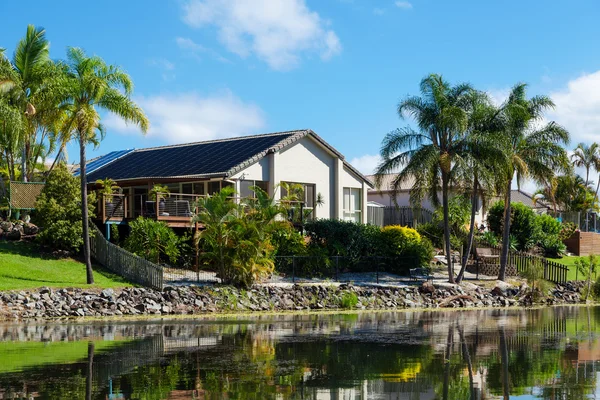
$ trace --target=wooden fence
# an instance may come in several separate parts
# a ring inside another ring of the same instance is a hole
[[[119,275],[132,282],[151,288],[159,290],[163,290],[163,269],[162,267],[129,252],[106,240],[96,225],[91,224],[92,231],[94,235],[91,241],[91,255],[95,260],[109,270]]]
[[[388,206],[384,208],[383,223],[384,226],[395,225],[414,227],[418,224],[431,222],[434,213],[427,209],[414,209],[410,207],[403,206],[403,207]]]
[[[531,267],[539,267],[543,268],[543,279],[558,284],[566,283],[568,279],[567,277],[569,269],[567,266],[547,259],[543,257],[519,251],[509,251],[509,253],[507,265],[511,265],[515,266],[516,270],[519,274],[526,272]],[[500,256],[501,252],[501,248],[497,246],[493,247],[490,246],[492,249],[494,255]]]

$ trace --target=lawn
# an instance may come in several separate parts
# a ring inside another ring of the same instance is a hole
[[[575,260],[581,257],[578,256],[566,256],[559,259],[549,259],[551,260],[569,267],[568,280],[586,280],[582,275],[577,273],[577,270],[575,266]]]
[[[84,264],[73,259],[58,259],[42,252],[37,245],[25,242],[0,242],[0,290],[17,290],[37,288],[45,286],[54,288],[67,287],[90,287],[86,283],[86,273]],[[95,284],[91,287],[101,288],[111,288],[132,286],[120,277],[95,266],[94,271]]]

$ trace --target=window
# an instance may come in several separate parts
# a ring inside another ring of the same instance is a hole
[[[258,187],[268,193],[268,182],[264,181],[246,180],[240,180],[240,197],[245,198],[249,197],[254,198],[255,194],[251,188],[254,186]]]
[[[210,181],[212,182],[208,182],[208,194],[212,195],[219,192],[224,188],[233,186],[233,182],[221,181]]]
[[[203,195],[204,193],[204,182],[197,182],[195,183],[183,183],[181,186],[181,192],[185,194],[192,194]]]
[[[303,183],[283,182],[286,184],[281,186],[281,197],[284,198],[289,197],[289,204],[292,209],[298,209],[302,208],[304,211],[304,219],[314,219],[315,217],[316,189],[315,184]],[[291,193],[289,193],[285,186],[289,187]]]
[[[353,188],[344,188],[343,191],[344,208],[343,219],[347,221],[360,222],[362,221],[361,215],[362,207],[361,208],[362,202],[361,189]]]

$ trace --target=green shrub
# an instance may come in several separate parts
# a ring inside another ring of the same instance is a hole
[[[520,275],[527,280],[529,288],[529,294],[531,297],[532,303],[543,299],[547,297],[548,293],[552,286],[552,283],[544,279],[544,268],[540,261],[530,261],[524,268]]]
[[[433,247],[430,241],[426,239],[422,239],[420,234],[414,229],[397,225],[382,227],[380,238],[379,254],[389,259],[387,263],[386,271],[401,274],[408,274],[408,270],[417,266],[426,266],[430,263],[433,253]]]
[[[358,259],[362,256],[375,254],[378,246],[379,235],[381,230],[378,226],[359,224],[353,222],[337,220],[323,220],[308,221],[305,226],[305,230],[310,239],[309,243],[309,247],[319,247],[324,248],[329,256],[342,256],[349,259],[354,260]]]
[[[41,229],[36,239],[42,244],[58,250],[80,251],[83,245],[83,236],[80,187],[79,179],[71,174],[64,164],[59,164],[48,177],[46,184],[36,202],[35,222]],[[93,219],[96,200],[95,194],[91,192],[88,196],[89,217]]]
[[[357,295],[353,292],[345,292],[341,297],[341,306],[345,309],[351,309],[355,308],[358,303],[358,299]]]
[[[593,295],[592,284],[593,276],[595,276],[597,272],[598,267],[600,264],[595,254],[591,254],[586,257],[580,257],[575,260],[575,266],[580,274],[586,278],[586,285],[585,290],[581,293],[584,294],[584,300],[588,301],[588,296]]]
[[[179,242],[179,238],[175,233],[166,223],[147,218],[140,217],[130,223],[130,233],[124,244],[125,249],[141,257],[158,264],[162,262],[168,262],[175,263],[180,255]]]
[[[600,277],[598,277],[592,286],[591,290],[591,294],[596,301],[600,300]]]
[[[539,236],[538,231],[539,227],[536,223],[536,216],[532,209],[521,203],[511,203],[511,219],[510,234],[514,239],[513,243],[516,249],[521,251],[525,251],[533,247],[536,243]],[[504,228],[504,201],[499,201],[490,207],[488,214],[488,225],[491,231],[500,238]]]
[[[444,232],[443,226],[437,222],[429,222],[427,223],[419,224],[416,229],[420,236],[427,239],[437,248],[444,248],[443,242]]]
[[[545,234],[541,234],[538,243],[540,247],[544,252],[545,257],[551,257],[556,258],[566,253],[566,245],[560,239],[558,235]]]
[[[119,244],[120,240],[120,235],[119,226],[115,224],[111,224],[113,225],[110,225],[110,240],[112,243]]]
[[[561,225],[561,229],[559,233],[559,236],[560,240],[566,240],[570,238],[574,234],[577,229],[577,227],[574,223],[570,222],[563,222]]]
[[[562,225],[560,221],[550,215],[546,214],[543,214],[536,217],[535,221],[538,227],[537,230],[542,233],[546,235],[554,236],[558,237],[562,229]]]

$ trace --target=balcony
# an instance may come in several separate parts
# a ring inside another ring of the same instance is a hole
[[[146,194],[127,195],[123,194],[104,194],[99,198],[97,216],[104,223],[117,223],[124,222],[138,218],[140,216],[166,222],[169,226],[187,228],[193,226],[192,219],[196,212],[196,206],[197,200],[203,195],[173,193],[160,193],[153,199]]]

